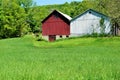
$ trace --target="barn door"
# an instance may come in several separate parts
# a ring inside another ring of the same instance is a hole
[[[56,35],[49,35],[49,41],[52,42],[56,40]]]

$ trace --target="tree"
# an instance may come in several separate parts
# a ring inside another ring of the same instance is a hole
[[[118,24],[119,27],[120,25],[120,9],[119,4],[120,6],[120,1],[116,0],[110,0],[112,1],[108,1],[108,3],[107,8],[110,16],[111,16],[113,24]]]
[[[104,23],[104,18],[101,18],[100,21],[100,25],[101,29],[99,30],[101,30],[101,34],[105,34],[105,29],[106,27]]]
[[[26,21],[29,25],[31,29],[32,32],[34,32],[36,27],[36,23],[37,23],[35,19],[33,18],[35,14],[36,15],[37,12],[36,11],[35,2],[34,4],[33,0],[22,0],[21,3],[23,4],[21,4],[25,11],[27,15],[26,17]]]
[[[27,31],[28,33],[28,27],[29,29],[28,25],[25,20],[26,16],[24,9],[16,3],[18,1],[16,0],[11,0],[13,1],[9,0],[5,0],[1,2],[2,4],[0,7],[0,30],[1,28],[0,33],[0,37],[2,38],[15,37],[24,35]]]
[[[120,27],[120,9],[119,4],[120,6],[120,1],[116,0],[97,0],[99,4],[102,4],[100,6],[102,13],[104,9],[104,13],[105,13],[109,16],[110,16],[113,27],[111,28],[114,29],[116,27]]]

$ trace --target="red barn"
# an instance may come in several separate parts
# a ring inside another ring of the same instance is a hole
[[[71,17],[59,11],[55,10],[45,18],[42,22],[42,34],[43,38],[49,41],[53,41],[60,38],[64,38],[69,37],[70,33],[70,23]]]

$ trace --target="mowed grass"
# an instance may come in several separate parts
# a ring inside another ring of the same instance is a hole
[[[120,80],[120,39],[119,37],[107,38],[79,38],[62,40],[50,43],[49,42],[41,41],[38,42],[34,40],[31,36],[25,36],[27,37],[20,38],[16,38],[10,39],[0,40],[0,80]]]

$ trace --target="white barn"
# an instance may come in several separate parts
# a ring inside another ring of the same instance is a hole
[[[80,36],[88,34],[97,33],[101,33],[101,29],[103,28],[100,27],[101,23],[100,21],[103,20],[104,22],[103,21],[104,27],[104,33],[110,33],[111,29],[110,18],[107,16],[94,10],[90,9],[81,14],[71,20],[70,27],[70,32],[71,36]]]

